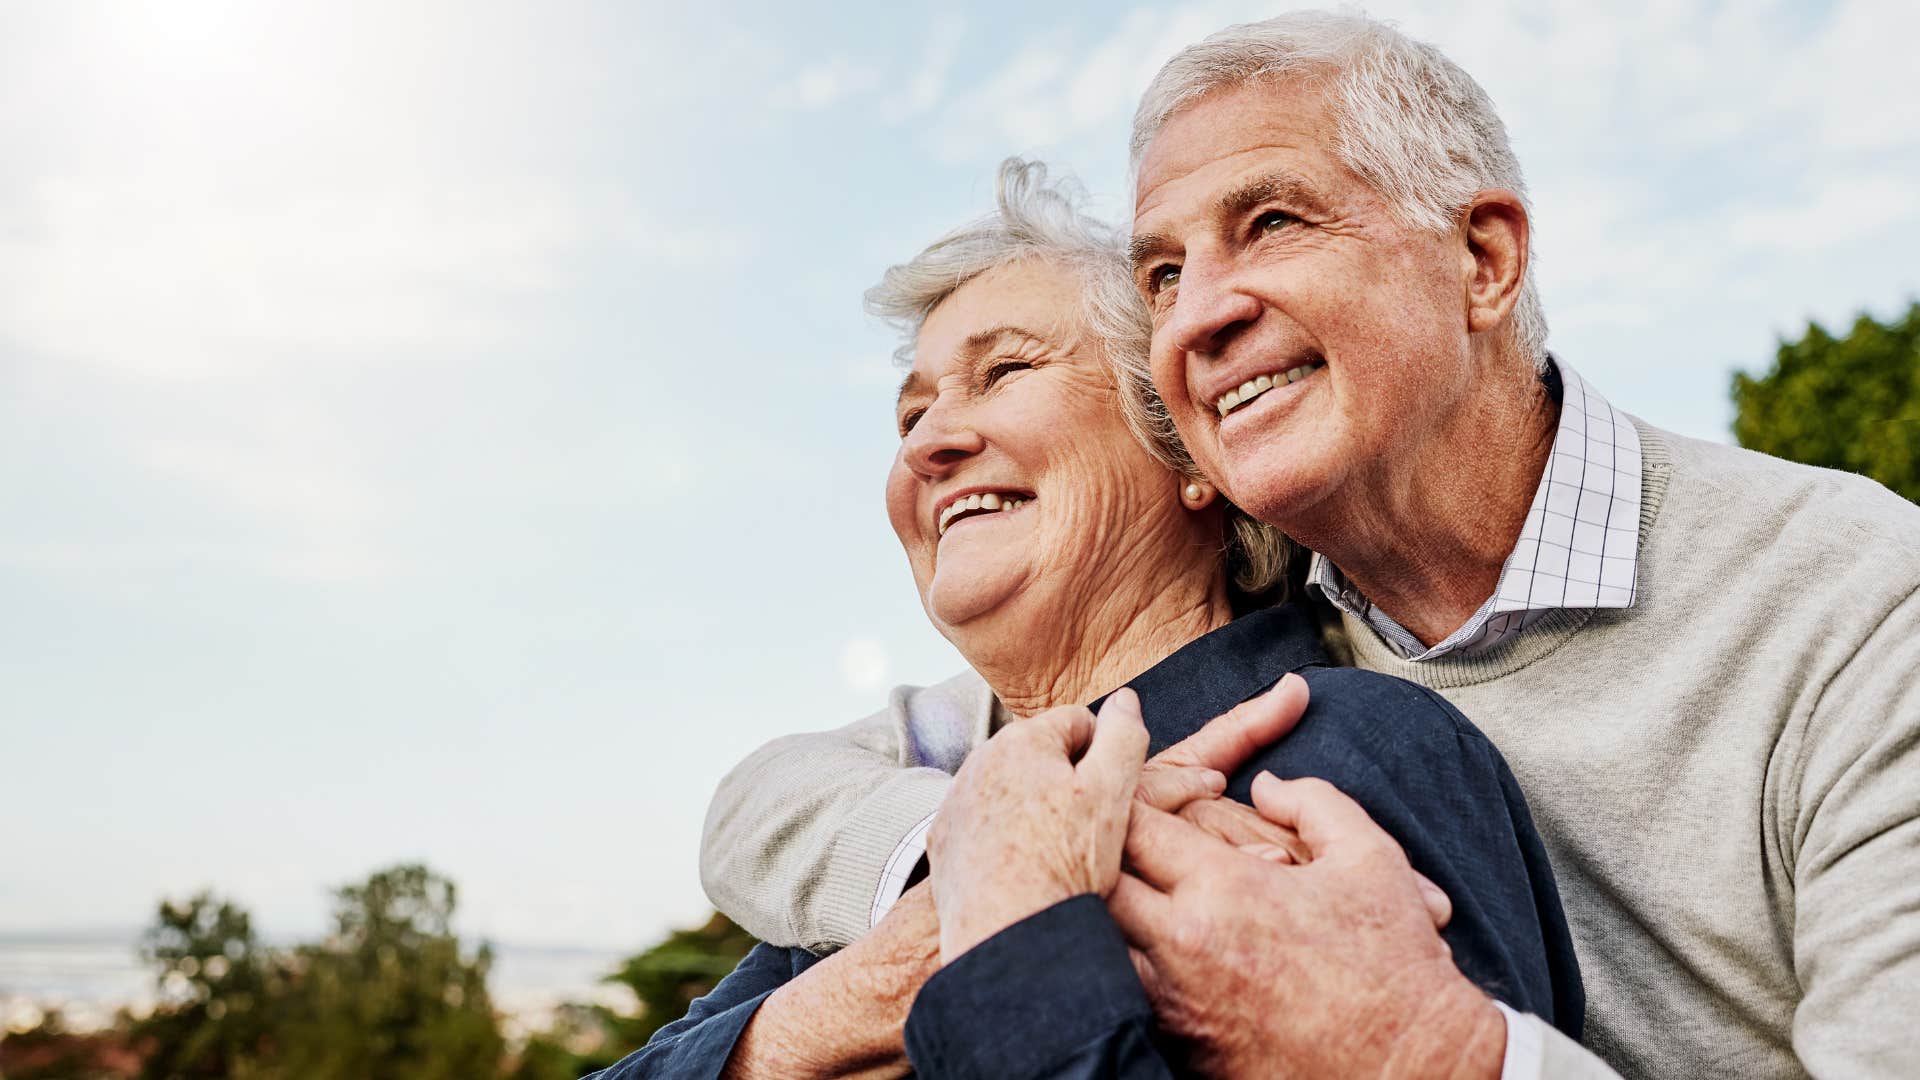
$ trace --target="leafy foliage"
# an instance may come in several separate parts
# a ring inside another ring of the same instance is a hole
[[[1862,314],[1846,336],[1837,338],[1816,323],[1797,341],[1781,342],[1773,368],[1757,378],[1738,372],[1731,388],[1737,412],[1733,432],[1742,446],[1796,461],[1859,473],[1877,480],[1904,497],[1920,503],[1920,303],[1912,304],[1904,317],[1884,323]]]
[[[112,1029],[94,1032],[70,1032],[59,1012],[48,1013],[35,1028],[0,1037],[0,1069],[9,1080],[204,1080],[445,1080],[498,1077],[508,1080],[573,1080],[631,1053],[720,981],[756,943],[751,936],[720,914],[627,959],[603,981],[631,988],[639,1009],[628,1013],[597,1004],[571,1003],[557,1008],[547,1029],[509,1048],[486,986],[493,958],[487,945],[468,951],[451,928],[458,895],[453,883],[420,865],[400,865],[335,891],[333,930],[321,941],[280,949],[261,942],[246,911],[209,893],[161,903],[140,949],[155,971],[159,1006],[145,1019],[121,1014]]]
[[[154,1080],[224,1077],[246,1080],[444,1080],[497,1075],[504,1048],[485,984],[492,957],[485,947],[468,956],[449,926],[456,902],[455,886],[419,865],[393,867],[336,893],[335,932],[322,942],[282,952],[260,944],[244,911],[204,893],[180,904],[164,902],[146,940],[145,953],[157,966],[162,1007],[134,1027],[134,1039],[149,1048],[141,1076]]]
[[[659,1028],[683,1016],[691,1002],[710,991],[756,944],[755,938],[717,912],[701,927],[671,933],[666,940],[624,961],[605,981],[630,987],[641,1006],[637,1016],[626,1016],[599,1005],[564,1010],[551,1031],[528,1042],[512,1080],[570,1080],[594,1069],[606,1067],[646,1043]]]

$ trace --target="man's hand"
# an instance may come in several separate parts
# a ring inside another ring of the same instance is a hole
[[[1159,810],[1175,813],[1241,850],[1273,861],[1299,863],[1310,861],[1311,853],[1294,830],[1275,824],[1244,804],[1221,797],[1226,785],[1226,775],[1293,731],[1309,703],[1309,689],[1303,677],[1290,672],[1267,692],[1247,700],[1146,762],[1135,797]],[[1444,927],[1451,919],[1451,903],[1446,894],[1422,875],[1415,876],[1436,928]]]
[[[1135,790],[1148,742],[1136,695],[1125,688],[1108,697],[1098,718],[1084,707],[1059,707],[1010,725],[966,758],[928,835],[931,884],[939,922],[941,959],[948,963],[993,934],[1060,901],[1084,893],[1109,894],[1117,878]]]
[[[1157,809],[1175,813],[1192,801],[1219,797],[1226,787],[1226,775],[1293,730],[1308,705],[1309,695],[1305,679],[1290,672],[1269,690],[1242,703],[1210,721],[1188,737],[1151,758],[1142,772],[1136,796]]]
[[[1495,1077],[1501,1070],[1506,1024],[1496,1007],[1456,969],[1414,875],[1398,845],[1351,800],[1321,780],[1281,781],[1264,774],[1253,784],[1254,801],[1264,819],[1299,833],[1311,859],[1300,866],[1240,850],[1187,821],[1143,805],[1136,806],[1126,845],[1131,874],[1122,876],[1108,900],[1115,918],[1136,951],[1136,965],[1164,1030],[1190,1043],[1195,1068],[1213,1075],[1362,1075]]]

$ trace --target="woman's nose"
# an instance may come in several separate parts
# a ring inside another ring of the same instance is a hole
[[[957,403],[943,403],[937,400],[918,419],[903,441],[902,452],[905,462],[918,474],[929,479],[941,476],[983,449],[984,440],[969,420],[969,410]]]

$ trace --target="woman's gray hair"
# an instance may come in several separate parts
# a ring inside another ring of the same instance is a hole
[[[896,326],[906,338],[894,355],[903,366],[911,364],[916,336],[933,309],[971,280],[998,267],[1032,258],[1075,271],[1083,283],[1084,317],[1114,374],[1126,423],[1144,447],[1159,461],[1184,475],[1201,478],[1151,382],[1147,353],[1152,330],[1149,316],[1133,281],[1123,232],[1083,212],[1085,193],[1070,177],[1050,182],[1045,164],[1014,157],[1002,162],[996,181],[996,210],[943,236],[906,263],[892,266],[865,295],[866,310]],[[1281,533],[1228,503],[1227,571],[1233,585],[1247,595],[1265,595],[1283,584],[1293,546]]]
[[[1526,199],[1522,171],[1491,99],[1471,76],[1431,45],[1408,38],[1390,25],[1359,14],[1302,11],[1224,29],[1179,52],[1162,67],[1142,97],[1131,130],[1131,164],[1136,183],[1147,148],[1171,117],[1206,94],[1255,80],[1296,76],[1319,81],[1336,121],[1334,152],[1340,160],[1385,197],[1402,220],[1412,227],[1435,231],[1451,230],[1478,190],[1503,187]],[[1538,370],[1545,370],[1548,331],[1530,260],[1512,316],[1513,341]]]

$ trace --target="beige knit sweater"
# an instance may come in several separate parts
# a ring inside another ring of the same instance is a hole
[[[1920,1077],[1920,509],[1868,481],[1642,427],[1643,497],[1638,597],[1632,609],[1554,612],[1486,655],[1403,663],[1361,622],[1346,622],[1359,665],[1436,687],[1496,741],[1522,784],[1553,860],[1586,978],[1588,1047],[1626,1076]],[[719,908],[776,943],[832,947],[862,933],[887,854],[941,799],[949,772],[991,725],[992,694],[971,674],[925,690],[898,689],[888,709],[842,731],[781,739],[748,758],[723,784],[709,813],[702,877]],[[1547,1076],[1592,1073],[1599,1064],[1544,1026]]]

